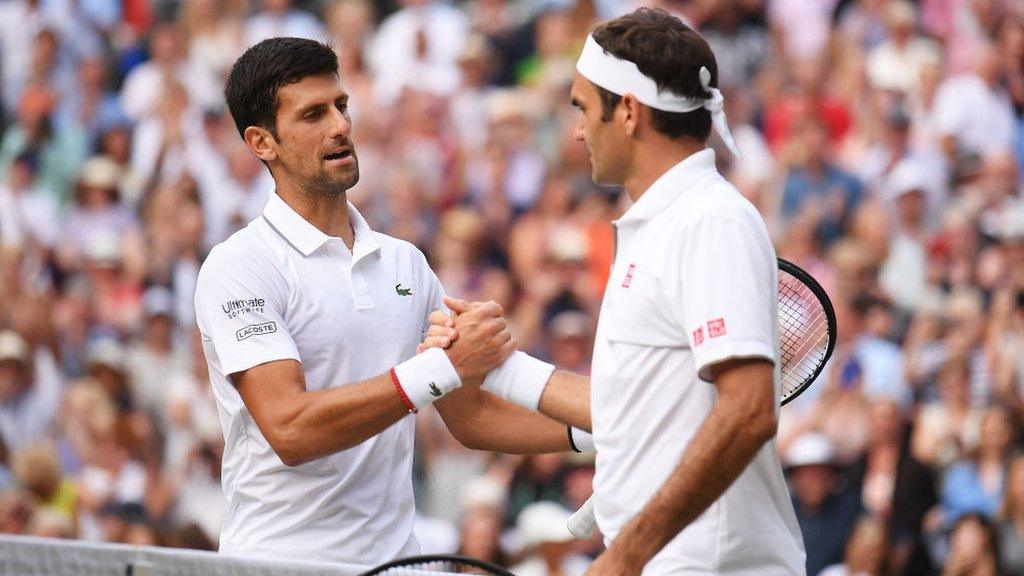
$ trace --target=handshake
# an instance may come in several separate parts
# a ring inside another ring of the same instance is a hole
[[[440,310],[433,312],[429,318],[430,325],[423,342],[418,347],[417,356],[395,367],[392,376],[410,411],[414,411],[461,386],[463,382],[477,384],[487,391],[532,410],[537,410],[545,387],[555,368],[520,351],[503,316],[503,309],[495,302],[471,302],[445,297],[444,303],[452,312],[451,316]]]

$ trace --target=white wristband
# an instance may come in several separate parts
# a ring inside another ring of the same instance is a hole
[[[535,411],[538,409],[541,396],[546,385],[555,369],[554,365],[539,360],[521,351],[516,351],[500,365],[489,373],[483,381],[482,388],[510,401]]]
[[[569,429],[570,443],[575,452],[580,453],[588,453],[596,451],[592,435],[586,431],[570,426]]]
[[[398,380],[397,384],[403,389],[409,400],[417,410],[461,386],[462,382],[458,374],[444,350],[437,348],[431,348],[395,366],[394,373]]]

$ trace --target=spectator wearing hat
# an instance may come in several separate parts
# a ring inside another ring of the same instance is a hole
[[[98,156],[90,159],[84,164],[80,173],[73,204],[67,214],[58,257],[59,264],[64,270],[72,271],[93,266],[119,266],[129,237],[135,233],[137,224],[135,215],[119,202],[118,180],[121,169],[107,157]]]
[[[825,435],[809,431],[793,441],[786,454],[786,473],[793,496],[794,509],[802,532],[807,553],[807,574],[817,574],[825,567],[842,561],[845,543],[857,519],[862,512],[859,495],[840,473],[835,463],[832,443]]]
[[[174,296],[167,288],[156,286],[146,290],[142,297],[142,307],[143,313],[141,338],[127,349],[125,363],[134,391],[134,396],[141,406],[157,415],[158,419],[165,425],[169,416],[166,403],[168,383],[190,370],[190,355],[175,340],[176,325],[174,311]]]
[[[879,274],[880,283],[899,309],[907,311],[916,309],[927,286],[927,242],[930,231],[928,225],[929,183],[924,166],[908,159],[899,163],[888,177],[887,198],[893,209],[894,229],[890,239],[888,254]]]
[[[59,378],[37,378],[32,350],[28,342],[17,332],[6,330],[0,333],[0,434],[11,451],[16,452],[36,441],[43,439],[50,431],[60,405],[61,393]]]
[[[517,518],[516,527],[526,558],[512,568],[513,572],[519,576],[582,576],[590,563],[588,559],[573,552],[574,538],[565,525],[572,514],[560,505],[552,502],[536,502],[524,508]]]
[[[888,38],[868,53],[867,72],[869,80],[874,87],[901,93],[908,93],[917,91],[922,68],[928,63],[940,61],[941,56],[938,45],[933,41],[918,34],[916,28],[917,15],[914,4],[903,0],[897,0],[887,4],[884,9],[885,24]]]

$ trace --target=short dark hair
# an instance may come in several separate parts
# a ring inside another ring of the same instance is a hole
[[[278,90],[283,86],[297,82],[307,77],[325,74],[339,75],[338,57],[328,45],[308,39],[285,37],[267,39],[249,48],[233,65],[225,87],[225,98],[239,134],[244,137],[245,129],[251,125],[267,129],[277,140],[276,118]]]
[[[608,53],[636,64],[641,73],[654,80],[660,90],[668,90],[683,97],[705,99],[711,96],[702,86],[699,77],[700,67],[707,67],[711,74],[710,86],[717,87],[717,64],[712,50],[702,37],[679,19],[660,9],[640,8],[633,12],[599,25],[592,32],[595,41]],[[671,138],[689,137],[705,143],[710,134],[712,123],[710,112],[703,108],[685,113],[674,113],[651,108],[653,129]],[[614,109],[621,100],[621,96],[595,85],[602,101],[602,120],[609,121]]]

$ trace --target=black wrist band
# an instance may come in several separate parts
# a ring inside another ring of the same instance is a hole
[[[579,453],[583,453],[576,445],[573,438],[572,431],[572,426],[567,426],[567,433],[570,446],[574,452]]]

